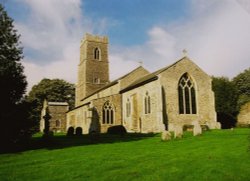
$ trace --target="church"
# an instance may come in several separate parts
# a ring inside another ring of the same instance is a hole
[[[146,133],[156,133],[164,131],[162,130],[174,131],[176,127],[182,127],[186,125],[192,125],[194,121],[211,129],[215,129],[220,128],[220,124],[216,120],[214,93],[212,90],[211,77],[208,75],[191,60],[186,56],[172,64],[162,68],[152,73],[140,66],[123,76],[110,82],[109,74],[108,37],[96,36],[87,33],[81,42],[80,49],[80,61],[78,65],[78,78],[76,86],[76,91],[75,108],[66,113],[66,130],[70,127],[76,128],[81,127],[84,134],[95,132],[105,133],[109,127],[117,125],[122,125],[126,128],[127,132]]]

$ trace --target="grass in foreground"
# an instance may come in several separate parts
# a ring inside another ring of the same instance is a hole
[[[33,150],[12,154],[4,154],[0,155],[0,180],[68,180],[129,180],[150,180],[154,181],[161,180],[239,180],[245,181],[250,179],[250,166],[249,129],[236,129],[234,130],[215,130],[206,132],[200,136],[194,137],[189,133],[185,134],[184,138],[167,142],[160,142],[160,135],[154,135],[146,136],[141,134],[139,138],[132,135],[128,135],[124,137],[120,137],[104,135],[99,139],[98,144],[93,144],[86,135],[81,138],[68,138],[62,135],[56,136],[53,143],[44,148]],[[35,137],[33,143],[39,143],[40,137]]]

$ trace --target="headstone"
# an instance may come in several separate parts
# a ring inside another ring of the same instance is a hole
[[[182,126],[178,125],[175,125],[174,136],[176,138],[182,138],[183,134],[183,130]]]
[[[164,130],[161,135],[161,139],[162,141],[166,141],[171,140],[171,133],[168,131]]]
[[[202,134],[202,129],[198,121],[194,121],[193,124],[194,125],[193,132],[193,136],[196,136]]]

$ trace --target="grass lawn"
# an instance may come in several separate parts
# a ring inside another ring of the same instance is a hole
[[[22,180],[26,181],[33,180],[101,180],[117,180],[121,181],[126,180],[150,180],[154,181],[163,180],[176,180],[180,181],[185,180],[222,180],[231,181],[240,180],[245,181],[250,180],[250,129],[236,129],[232,130],[216,130],[204,132],[201,136],[193,137],[190,133],[186,133],[183,139],[172,140],[168,142],[164,142],[160,141],[160,135],[134,135],[130,134],[123,137],[106,135],[102,135],[98,140],[90,140],[88,136],[68,138],[63,135],[59,135],[55,136],[53,142],[48,145],[43,144],[39,136],[34,137],[30,150],[17,153],[5,154],[0,154],[0,180],[6,181],[11,180]]]

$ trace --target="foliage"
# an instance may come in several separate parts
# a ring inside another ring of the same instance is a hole
[[[121,135],[123,135],[127,133],[127,132],[124,126],[120,125],[116,125],[116,126],[109,127],[107,131],[108,134]]]
[[[71,109],[74,105],[75,95],[75,89],[73,84],[69,83],[64,80],[60,79],[48,79],[46,78],[41,80],[38,84],[33,86],[27,97],[27,100],[31,102],[36,102],[36,107],[33,107],[34,113],[33,117],[36,121],[38,128],[40,118],[40,114],[42,109],[44,99],[47,99],[47,101],[56,102],[68,102]]]
[[[221,124],[221,128],[224,129],[228,129],[236,126],[236,118],[229,114],[224,113],[222,112],[218,112],[217,114],[217,118]]]
[[[213,77],[212,86],[212,88],[215,94],[215,103],[216,111],[220,113],[229,114],[227,115],[235,116],[238,110],[237,107],[237,101],[238,97],[237,90],[235,86],[228,78],[224,77]]]
[[[135,180],[235,180],[242,181],[249,180],[250,176],[249,167],[250,163],[249,154],[249,129],[235,129],[233,130],[214,130],[204,133],[198,137],[193,137],[191,133],[185,133],[183,139],[173,140],[166,142],[160,142],[160,134],[153,137],[143,137],[140,139],[134,140],[130,134],[127,134],[123,137],[105,134],[100,137],[101,140],[105,139],[107,140],[96,144],[85,144],[88,140],[87,136],[78,137],[54,136],[54,143],[47,149],[40,149],[14,154],[0,154],[0,180],[63,180],[122,180],[126,181]],[[65,147],[57,147],[58,144],[71,144]],[[41,138],[37,137],[33,140],[38,142]],[[75,142],[75,146],[71,143]]]
[[[250,67],[243,72],[238,75],[234,78],[233,77],[233,82],[237,89],[237,92],[239,96],[238,103],[237,101],[238,109],[241,108],[239,107],[250,101]]]
[[[29,130],[31,125],[29,121],[30,116],[27,108],[32,104],[22,101],[23,95],[25,92],[27,84],[25,75],[23,73],[23,67],[20,61],[23,57],[23,50],[20,44],[21,44],[19,40],[20,36],[15,28],[14,29],[13,21],[7,14],[2,5],[0,3],[0,88],[0,98],[1,102],[0,117],[0,124],[1,122],[0,131],[0,142],[4,142],[6,147],[10,144],[14,144],[21,140],[29,135],[31,130]]]
[[[23,67],[20,62],[23,57],[22,53],[23,53],[22,47],[20,45],[20,40],[19,42],[20,35],[17,34],[17,30],[14,29],[13,20],[9,17],[8,17],[7,13],[0,4],[0,61],[0,84],[1,90],[0,88],[1,104],[7,106],[11,106],[19,101],[22,97],[25,91],[27,85],[26,78],[23,73]]]

